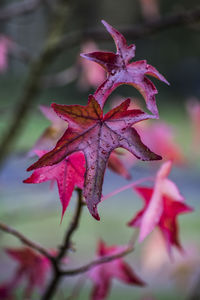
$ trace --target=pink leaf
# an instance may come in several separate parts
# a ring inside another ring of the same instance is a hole
[[[33,292],[36,287],[43,288],[47,278],[47,274],[49,273],[50,269],[50,261],[45,257],[37,253],[31,249],[27,247],[22,247],[24,248],[13,249],[10,248],[6,249],[6,253],[13,259],[17,262],[18,266],[16,270],[12,279],[9,284],[10,286],[10,290],[14,290],[19,284],[23,278],[26,280],[25,294],[26,298],[30,298]]]
[[[138,194],[144,199],[145,205],[143,209],[137,213],[135,217],[129,222],[129,226],[133,226],[140,227],[140,233],[139,240],[141,241],[153,230],[155,226],[158,226],[164,236],[169,254],[171,250],[171,245],[175,245],[180,249],[181,247],[178,238],[178,228],[176,222],[176,218],[178,214],[182,213],[191,212],[193,209],[183,203],[183,198],[175,184],[170,180],[166,178],[168,176],[171,169],[171,162],[165,162],[161,167],[157,174],[156,180],[154,188],[144,187],[136,187],[135,189]]]
[[[182,164],[186,162],[183,152],[180,147],[175,140],[174,129],[169,126],[166,123],[157,121],[155,123],[145,127],[138,126],[137,128],[142,138],[142,141],[147,145],[155,152],[162,156],[163,160],[172,160],[174,164]]]
[[[117,279],[127,284],[133,285],[144,286],[145,284],[135,273],[132,269],[122,258],[118,258],[108,263],[103,264],[93,268],[90,272],[89,275],[94,284],[94,285],[91,297],[92,300],[101,300],[105,299],[108,295],[111,285],[112,279],[116,278]],[[98,258],[106,257],[107,256],[111,256],[121,252],[125,248],[121,246],[108,246],[101,240],[98,245],[97,254]]]

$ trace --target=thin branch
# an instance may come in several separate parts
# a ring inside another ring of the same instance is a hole
[[[71,238],[74,232],[75,231],[76,231],[79,225],[81,213],[82,213],[83,204],[82,201],[82,191],[81,189],[77,189],[78,197],[78,201],[76,209],[75,214],[71,223],[67,231],[63,244],[60,248],[60,251],[57,257],[56,258],[56,262],[59,263],[65,255],[69,249],[70,247],[71,242]]]
[[[61,246],[57,256],[56,256],[54,261],[53,263],[54,273],[52,278],[42,298],[42,300],[47,300],[51,299],[54,295],[62,278],[62,272],[60,268],[60,264],[62,260],[67,253],[68,251],[71,247],[71,239],[73,234],[77,229],[79,225],[80,218],[83,206],[82,195],[82,191],[81,189],[77,189],[78,197],[77,201],[77,205],[74,216],[70,225],[67,231],[62,245]]]
[[[75,269],[64,271],[61,272],[61,275],[64,276],[72,276],[83,273],[88,271],[94,267],[99,265],[101,264],[108,263],[114,260],[125,256],[132,252],[134,248],[133,246],[129,246],[124,250],[123,251],[111,256],[106,256],[99,259],[97,259],[81,267]]]
[[[183,11],[175,14],[171,14],[155,20],[155,21],[148,22],[141,24],[135,25],[137,24],[130,25],[127,27],[119,28],[121,32],[125,35],[127,39],[135,40],[141,38],[154,34],[161,31],[171,29],[175,27],[178,27],[186,25],[191,25],[196,23],[200,21],[200,6],[194,9],[189,11]],[[111,39],[105,30],[106,29],[100,29],[95,28],[91,29],[86,29],[74,31],[69,33],[63,37],[57,45],[57,51],[61,51],[67,48],[72,48],[77,45],[81,42],[88,39],[93,39],[97,41],[103,41]],[[26,57],[29,55],[25,49],[20,49],[19,45],[19,58],[26,61]],[[31,57],[28,57],[28,63],[31,59]]]
[[[181,26],[193,24],[200,21],[200,6],[194,9],[189,11],[185,11],[179,12],[175,14],[170,14],[163,17],[154,21],[148,22],[141,24],[136,25],[134,24],[128,27],[118,28],[121,33],[125,35],[127,39],[135,40],[141,38],[170,29]],[[75,31],[66,35],[57,46],[57,51],[61,51],[66,48],[73,47],[77,45],[81,42],[87,39],[93,39],[97,41],[103,41],[111,39],[109,35],[104,29],[84,29],[82,30]]]
[[[33,12],[40,4],[43,0],[26,0],[11,4],[3,8],[1,8],[0,15],[0,21],[4,21],[12,18],[15,17]]]
[[[18,239],[24,244],[37,251],[46,257],[50,260],[53,261],[54,259],[54,257],[43,247],[37,243],[24,236],[22,233],[11,227],[1,222],[0,223],[0,230],[1,230],[16,237]]]

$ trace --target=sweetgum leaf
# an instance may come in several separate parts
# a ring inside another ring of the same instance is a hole
[[[107,79],[103,82],[101,86],[97,89],[94,95],[96,99],[99,103],[101,107],[103,107],[108,97],[112,92],[115,89],[122,84],[126,84],[134,86],[141,93],[145,100],[148,108],[152,113],[158,116],[158,112],[156,104],[155,95],[158,93],[156,88],[154,85],[146,76],[147,75],[153,76],[169,85],[167,80],[151,65],[147,64],[146,60],[138,61],[129,63],[131,59],[135,56],[135,48],[136,48],[134,44],[128,46],[126,41],[123,35],[103,20],[102,22],[113,38],[116,45],[117,50],[116,54],[111,52],[102,52],[98,51],[85,54],[81,54],[81,56],[87,59],[95,62],[101,65],[108,73]]]
[[[105,171],[109,157],[112,151],[119,147],[125,148],[139,159],[148,161],[161,159],[161,157],[152,152],[142,142],[136,130],[130,126],[145,119],[154,118],[155,116],[149,115],[140,110],[128,110],[130,99],[125,100],[122,104],[116,107],[103,116],[103,112],[99,104],[91,94],[87,106],[75,105],[62,105],[52,104],[53,110],[63,119],[68,122],[68,128],[61,139],[57,143],[55,148],[41,157],[38,161],[28,168],[28,171],[47,166],[50,166],[58,163],[74,152],[81,151],[84,153],[86,164],[84,187],[84,195],[90,213],[98,220],[100,219],[97,210],[97,206],[101,199],[102,186]]]

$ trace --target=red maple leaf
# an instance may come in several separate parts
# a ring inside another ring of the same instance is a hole
[[[66,130],[68,125],[67,126],[67,122],[64,121],[60,118],[58,116],[51,107],[44,106],[40,106],[39,108],[46,118],[50,120],[52,124],[47,128],[29,152],[29,156],[30,155],[38,154],[39,157],[46,153],[42,150],[51,150],[55,145],[58,140],[63,134]],[[118,155],[118,153],[114,152],[112,152],[108,162],[108,166],[111,170],[119,175],[120,175],[127,179],[128,179],[132,178],[127,169],[120,158],[121,156],[125,156],[123,152],[122,155]],[[40,183],[38,182],[26,182],[29,183]]]
[[[102,22],[113,38],[116,45],[117,50],[116,54],[112,52],[102,52],[98,51],[80,55],[85,58],[95,62],[101,65],[108,73],[107,79],[103,82],[101,86],[97,89],[94,95],[96,99],[99,103],[102,108],[105,102],[112,91],[122,84],[126,84],[134,86],[141,93],[145,100],[148,108],[153,114],[158,115],[158,112],[156,104],[155,95],[158,93],[156,88],[152,82],[145,75],[151,75],[164,82],[167,84],[169,84],[167,80],[152,66],[148,64],[145,60],[133,62],[129,63],[131,59],[135,56],[135,48],[136,48],[134,44],[128,46],[126,41],[123,35],[107,23],[103,20]]]
[[[107,162],[112,151],[116,148],[121,147],[126,149],[138,158],[142,160],[159,160],[161,157],[150,151],[141,141],[140,137],[132,125],[142,120],[155,117],[147,114],[140,110],[127,110],[131,99],[128,99],[118,106],[110,111],[104,117],[101,107],[91,94],[87,106],[75,105],[61,105],[53,104],[52,106],[56,112],[60,117],[68,122],[68,128],[53,150],[47,153],[27,169],[28,171],[43,167],[50,166],[58,163],[74,152],[81,151],[85,154],[86,168],[84,186],[84,195],[90,213],[98,220],[100,219],[97,210],[97,206],[101,199],[102,185]]]
[[[5,250],[7,254],[18,263],[18,266],[14,274],[14,275],[9,284],[10,288],[10,291],[15,289],[19,284],[23,278],[26,280],[26,285],[24,294],[26,299],[30,297],[36,287],[43,288],[48,274],[50,270],[50,261],[45,257],[37,253],[31,249],[27,247],[22,247],[24,248],[14,249],[9,248]]]
[[[183,198],[180,194],[178,189],[174,183],[170,180],[166,178],[171,170],[171,162],[165,162],[162,166],[157,175],[156,182],[154,188],[144,187],[135,187],[136,192],[144,199],[145,205],[143,209],[137,213],[135,217],[127,225],[132,226],[140,227],[140,235],[139,240],[141,241],[153,230],[155,226],[159,227],[163,235],[166,242],[167,248],[170,255],[171,253],[171,246],[175,246],[181,250],[181,247],[178,236],[178,225],[176,219],[179,214],[184,213],[191,212],[193,209],[185,204],[183,202]]]
[[[94,285],[91,296],[91,300],[101,300],[105,299],[108,295],[111,285],[112,279],[115,278],[127,284],[133,285],[144,286],[145,284],[134,272],[130,266],[121,258],[118,258],[108,263],[102,264],[93,268],[90,272],[89,276],[94,283]],[[107,256],[111,256],[120,253],[125,248],[121,246],[108,246],[101,240],[98,244],[97,253],[98,259]]]
[[[83,153],[78,152],[72,154],[64,159],[59,163],[55,165],[51,166],[43,167],[34,171],[32,175],[27,179],[22,182],[27,183],[40,183],[51,180],[52,181],[56,180],[58,187],[60,199],[62,206],[62,218],[70,201],[73,191],[75,187],[83,188],[84,181],[85,165],[85,159]],[[46,151],[36,151],[39,157],[46,153]]]

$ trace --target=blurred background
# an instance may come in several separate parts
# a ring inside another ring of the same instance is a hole
[[[145,60],[156,68],[171,82],[169,87],[155,79],[153,81],[159,92],[156,98],[161,120],[139,127],[143,141],[153,150],[162,155],[164,160],[172,159],[175,163],[170,177],[178,186],[188,205],[194,207],[195,212],[180,217],[180,237],[187,254],[184,258],[177,252],[172,263],[160,245],[159,250],[154,248],[158,243],[152,234],[142,245],[137,243],[135,253],[126,258],[141,277],[149,284],[145,289],[134,288],[115,282],[109,299],[177,299],[200,299],[190,297],[199,279],[200,267],[199,217],[200,143],[200,10],[198,0],[146,0],[68,1],[66,18],[62,33],[63,39],[59,51],[46,60],[38,77],[31,76],[34,72],[34,67],[40,60],[52,27],[52,18],[57,4],[56,0],[24,0],[19,1],[0,0],[0,110],[1,148],[7,147],[2,156],[0,179],[0,220],[15,227],[34,240],[50,248],[54,248],[61,243],[62,238],[73,212],[76,196],[74,192],[69,208],[60,226],[61,207],[56,185],[52,191],[48,182],[36,185],[26,185],[21,182],[30,175],[24,170],[36,159],[31,150],[47,128],[60,130],[52,119],[48,120],[38,105],[50,106],[53,101],[60,104],[80,104],[85,105],[89,94],[93,93],[105,76],[104,70],[87,63],[78,55],[82,52],[90,52],[98,49],[116,52],[113,41],[101,23],[102,19],[123,32],[129,43],[136,43],[136,60]],[[76,244],[77,252],[70,255],[69,267],[81,265],[95,257],[95,250],[98,239],[102,238],[109,244],[126,244],[133,232],[133,228],[127,228],[126,224],[142,205],[141,199],[130,189],[107,200],[99,206],[101,222],[95,222],[85,208],[80,227],[73,239]],[[21,247],[20,243],[12,237],[0,232],[1,251],[0,256],[0,282],[8,279],[15,266],[4,252],[4,247]],[[131,161],[125,154],[122,160],[132,177],[132,181],[155,174],[159,167],[158,163],[150,163]],[[105,111],[128,96],[132,98],[133,104],[144,108],[144,101],[138,91],[128,86],[122,86],[115,90],[106,105]],[[104,195],[131,182],[110,170],[106,171],[103,189]],[[76,281],[75,277],[64,281],[56,299],[67,299]],[[79,299],[88,299],[92,283],[88,280],[84,286]],[[25,107],[17,124],[18,131],[8,134],[16,115],[20,116],[20,108]],[[37,92],[26,93],[31,86],[31,80],[36,82]],[[22,299],[20,289],[16,294],[16,299]],[[32,299],[38,299],[37,290]]]

